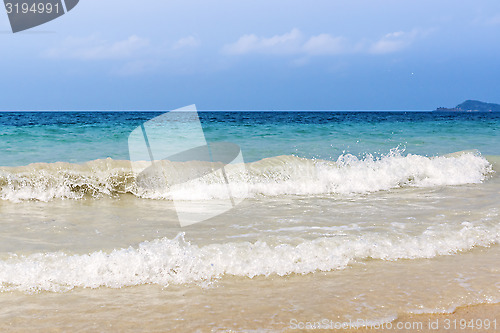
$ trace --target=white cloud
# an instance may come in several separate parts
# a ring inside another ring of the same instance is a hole
[[[400,31],[387,34],[375,42],[371,42],[364,40],[353,42],[341,36],[336,36],[326,33],[308,37],[303,34],[299,29],[292,29],[291,31],[282,35],[277,35],[268,38],[256,36],[255,34],[250,34],[242,36],[234,43],[225,45],[222,49],[224,53],[232,55],[257,54],[292,55],[313,56],[358,53],[386,54],[400,51],[405,48],[410,46],[417,37],[423,36],[429,32],[417,29],[407,32]]]
[[[381,54],[386,53],[390,53],[398,51],[402,49],[407,46],[410,41],[406,37],[404,32],[395,32],[387,34],[371,46],[370,51],[372,53]]]
[[[177,50],[187,48],[194,48],[198,47],[201,43],[201,41],[197,38],[193,36],[189,36],[180,39],[173,44],[172,49]]]
[[[199,39],[194,36],[188,36],[180,39],[174,42],[165,42],[152,45],[148,39],[133,35],[125,39],[111,42],[102,38],[98,35],[94,35],[82,38],[69,37],[61,41],[53,47],[42,52],[43,57],[54,59],[70,59],[82,61],[106,61],[113,60],[112,64],[109,69],[110,74],[124,76],[137,75],[145,73],[153,73],[166,68],[173,58],[176,63],[179,58],[184,58],[186,51],[190,51],[198,47],[201,43]]]
[[[427,32],[418,29],[414,29],[409,32],[405,32],[401,31],[389,33],[384,36],[379,40],[371,45],[368,52],[375,54],[381,54],[392,53],[400,51],[405,48],[411,45],[417,37],[425,35]]]
[[[345,53],[348,49],[346,44],[346,40],[342,37],[334,37],[328,34],[319,34],[321,35],[311,37],[303,46],[303,49],[305,53],[313,55],[332,55],[336,54]]]
[[[147,48],[149,45],[149,40],[133,35],[124,40],[115,42],[110,42],[101,39],[94,35],[89,37],[79,38],[70,37],[65,39],[59,46],[47,50],[44,55],[51,58],[63,58],[85,60],[120,59],[130,58]]]
[[[259,37],[253,34],[243,36],[237,41],[235,43],[224,46],[223,51],[228,54],[238,55],[252,53],[277,54],[290,54],[297,53],[297,51],[300,47],[303,39],[302,33],[297,29],[293,29],[289,32],[282,35],[278,35],[268,38]]]

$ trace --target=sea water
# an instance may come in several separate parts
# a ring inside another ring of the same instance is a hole
[[[366,112],[201,112],[199,116],[208,143],[224,141],[239,144],[246,165],[244,175],[226,166],[230,183],[245,185],[244,201],[228,212],[193,226],[180,227],[168,186],[138,186],[138,176],[128,155],[128,135],[138,126],[162,113],[140,112],[38,112],[29,113],[0,113],[0,305],[0,328],[79,329],[104,329],[131,330],[139,328],[162,330],[284,330],[295,320],[303,322],[324,320],[386,322],[403,313],[449,312],[459,305],[500,302],[500,176],[500,113]],[[207,176],[181,190],[176,198],[194,207],[226,198],[220,182]],[[181,165],[189,170],[194,160]]]

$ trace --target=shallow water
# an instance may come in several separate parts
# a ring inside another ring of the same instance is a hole
[[[233,115],[225,122],[216,114],[217,127],[210,134],[225,140],[222,133],[244,133],[248,121],[253,124],[246,132],[252,139],[240,137],[247,172],[243,174],[229,165],[226,169],[236,198],[239,184],[246,184],[242,203],[226,213],[195,225],[180,227],[170,189],[150,182],[140,183],[130,161],[119,160],[120,151],[105,157],[108,140],[97,154],[92,147],[102,128],[93,129],[91,143],[68,143],[67,134],[76,132],[77,124],[64,125],[65,157],[78,145],[88,161],[90,156],[115,158],[75,164],[70,159],[47,155],[44,162],[67,161],[63,163],[14,164],[17,155],[28,160],[36,155],[22,154],[14,142],[0,169],[0,319],[0,328],[78,329],[109,328],[120,330],[139,328],[200,330],[247,329],[279,331],[290,326],[290,321],[349,320],[389,321],[406,312],[451,312],[456,306],[500,301],[500,194],[499,157],[480,155],[485,152],[499,156],[496,116],[466,115],[463,119],[447,118],[443,115],[411,115],[405,123],[401,115],[361,115],[358,120],[336,115],[325,124],[325,115],[281,115],[277,118],[251,119]],[[219,178],[208,175],[179,190],[181,201],[194,208],[226,198]],[[327,124],[351,131],[365,142],[362,153],[346,152],[337,154],[322,147],[332,138],[324,135]],[[244,147],[261,133],[294,124],[295,135],[281,134],[281,144],[268,145],[265,137],[247,156]],[[58,123],[41,125],[30,133],[30,124],[16,124],[30,137],[46,132]],[[294,136],[303,131],[304,140],[296,145],[303,152],[289,156]],[[399,127],[406,142],[406,150],[392,148],[405,143],[386,133]],[[121,123],[117,143],[133,121]],[[379,145],[379,154],[369,155],[368,147]],[[169,168],[183,169],[186,165],[167,164]],[[468,129],[460,138],[455,128]],[[479,150],[438,156],[467,149]],[[141,117],[128,114],[134,122]],[[409,142],[423,141],[423,147]],[[319,133],[311,133],[310,128],[318,128]],[[445,128],[437,133],[435,126]]]

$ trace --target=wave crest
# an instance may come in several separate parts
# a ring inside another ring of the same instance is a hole
[[[361,194],[404,187],[421,187],[459,185],[483,182],[493,170],[490,161],[476,153],[468,152],[447,156],[429,157],[409,154],[405,156],[395,149],[390,154],[377,158],[369,155],[361,159],[349,154],[341,155],[336,162],[330,161],[306,159],[293,156],[279,156],[245,164],[246,172],[242,173],[241,168],[230,165],[226,166],[227,173],[236,197],[257,196],[300,195]],[[91,161],[83,164],[59,163],[38,163],[20,167],[0,167],[0,198],[9,201],[38,200],[98,198],[104,196],[115,196],[128,193],[141,198],[158,199],[170,199],[172,192],[164,182],[154,178],[144,179],[132,170],[143,169],[149,166],[149,162],[135,162],[114,160],[108,159]],[[225,198],[227,194],[224,181],[218,174],[208,174],[176,187],[176,199],[189,200],[204,200]],[[164,169],[188,170],[199,166],[200,162],[179,162],[157,161]],[[239,183],[246,191],[238,191]]]
[[[15,256],[0,262],[0,292],[17,290],[27,292],[47,291],[62,292],[78,287],[89,288],[107,287],[116,288],[146,284],[168,285],[172,284],[199,283],[203,284],[227,275],[246,277],[277,275],[306,274],[318,271],[342,270],[354,262],[371,259],[386,260],[430,258],[442,255],[449,255],[478,246],[489,246],[500,241],[500,230],[498,225],[476,225],[467,221],[450,229],[450,225],[440,225],[419,235],[390,237],[375,233],[356,236],[349,238],[320,238],[313,240],[305,240],[297,245],[286,244],[270,245],[263,241],[219,244],[212,244],[200,247],[185,241],[182,233],[173,239],[166,238],[143,242],[137,247],[115,250],[109,253],[100,251],[82,255],[68,255],[64,253],[40,253],[27,256]]]

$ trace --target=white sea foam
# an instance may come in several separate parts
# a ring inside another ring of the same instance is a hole
[[[479,154],[468,152],[451,156],[429,157],[411,154],[404,156],[397,150],[378,159],[371,156],[360,159],[352,155],[343,155],[335,162],[330,161],[305,159],[292,156],[278,156],[246,164],[246,172],[242,173],[240,168],[230,165],[226,166],[226,171],[231,187],[231,194],[236,197],[256,196],[353,194],[366,193],[403,187],[421,187],[459,185],[483,182],[493,170],[490,162]],[[60,162],[51,164],[38,163],[22,167],[0,168],[0,198],[9,201],[37,200],[46,201],[63,198],[78,199],[89,197],[114,196],[123,193],[130,193],[142,198],[157,199],[170,199],[173,193],[166,184],[172,176],[189,179],[195,169],[208,167],[200,162],[158,162],[162,169],[162,178],[151,177],[146,174],[133,174],[130,162],[107,159],[93,161],[80,165]],[[228,193],[224,180],[219,172],[206,175],[176,186],[175,200],[196,200],[225,199]]]
[[[185,241],[182,233],[174,239],[160,239],[141,243],[137,246],[105,253],[101,251],[83,255],[69,255],[62,253],[41,253],[28,256],[12,256],[6,260],[0,261],[0,291],[10,291],[14,290],[33,292],[44,290],[58,292],[78,287],[92,288],[105,287],[116,288],[146,284],[156,284],[160,285],[208,282],[224,276],[250,277],[276,275],[305,274],[317,271],[341,270],[356,261],[371,259],[388,260],[430,258],[441,255],[449,255],[478,246],[487,246],[498,243],[500,239],[500,227],[497,223],[487,224],[462,223],[457,225],[444,224],[435,226],[418,235],[392,235],[377,233],[367,233],[345,237],[333,237],[305,240],[297,245],[286,244],[270,245],[263,241],[251,242],[238,242],[198,246]]]

